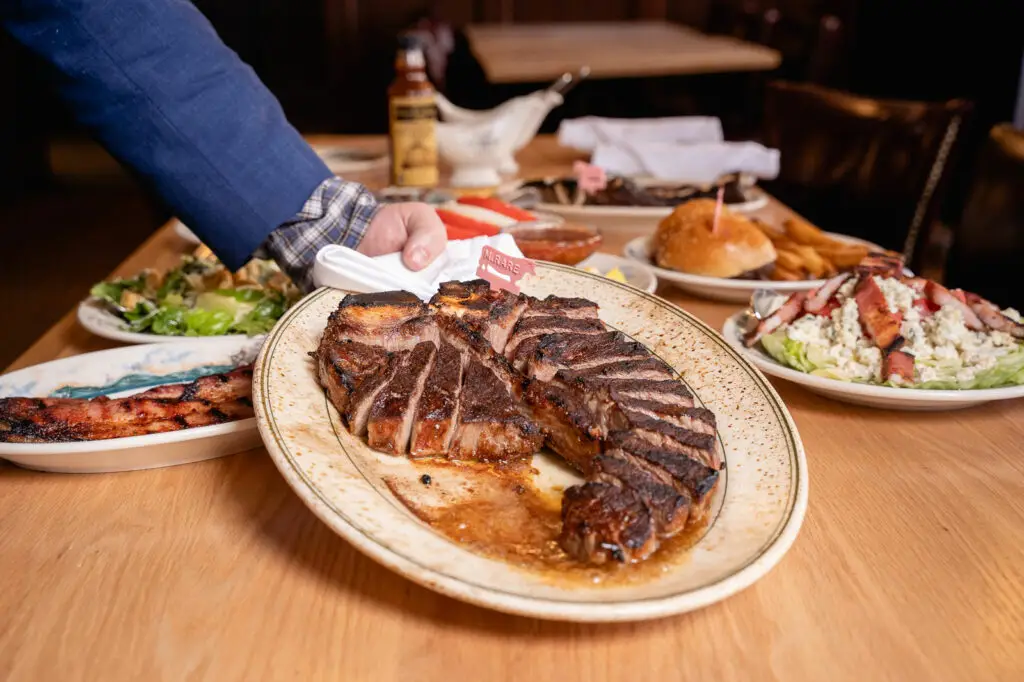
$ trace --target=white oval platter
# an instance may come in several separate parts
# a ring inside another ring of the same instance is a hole
[[[0,376],[0,397],[48,397],[60,389],[74,388],[75,394],[60,397],[125,396],[160,385],[191,381],[198,376],[225,371],[253,360],[259,348],[259,341],[245,338],[181,344],[138,345],[84,354],[37,365]],[[49,443],[0,443],[0,457],[25,468],[54,472],[91,473],[149,469],[205,460],[259,447],[260,441],[254,418],[178,431],[97,441]]]
[[[740,312],[727,319],[723,328],[723,335],[734,348],[766,374],[798,384],[815,393],[843,402],[882,409],[916,411],[935,411],[961,409],[993,401],[1024,398],[1024,386],[963,390],[941,390],[902,388],[856,383],[808,374],[783,365],[759,348],[748,348],[743,345],[740,321],[744,313]]]
[[[321,520],[360,550],[387,567],[424,586],[450,596],[501,611],[549,619],[580,621],[622,621],[655,618],[697,609],[723,599],[753,584],[777,563],[795,540],[806,510],[808,480],[802,443],[787,409],[766,379],[709,327],[666,301],[615,281],[566,266],[537,263],[537,274],[521,282],[529,295],[586,296],[600,305],[603,321],[642,342],[677,370],[701,402],[717,414],[726,475],[718,484],[710,525],[694,546],[640,581],[595,585],[589,580],[566,583],[549,573],[540,573],[477,553],[443,535],[414,515],[394,492],[422,490],[421,473],[433,470],[433,486],[451,478],[453,467],[437,468],[373,451],[346,430],[318,384],[308,352],[316,348],[327,319],[345,294],[325,287],[309,295],[285,315],[268,337],[255,366],[254,396],[258,425],[271,457],[290,486]],[[534,484],[560,496],[552,482],[569,483],[579,479],[544,451],[532,461],[539,473]]]

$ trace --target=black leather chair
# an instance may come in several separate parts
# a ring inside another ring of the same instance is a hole
[[[954,228],[954,236],[947,262],[945,279],[949,285],[972,291],[1004,307],[1011,306],[1024,311],[1024,284],[1016,278],[1024,268],[1024,131],[1015,129],[1009,124],[1000,124],[991,129],[987,143],[981,152],[961,220]]]
[[[961,132],[972,106],[963,100],[935,103],[873,99],[809,84],[772,82],[766,90],[764,143],[781,151],[781,176],[764,186],[778,198],[822,228],[867,239],[889,249],[904,253],[912,267],[919,267],[920,253],[937,215],[958,146]]]

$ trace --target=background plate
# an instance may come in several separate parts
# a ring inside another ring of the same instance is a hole
[[[309,352],[316,348],[328,316],[345,294],[331,289],[319,289],[290,310],[272,332],[257,361],[253,387],[258,423],[267,448],[283,476],[318,517],[351,543],[382,564],[423,585],[447,595],[503,611],[552,619],[586,621],[623,621],[658,617],[695,609],[725,598],[753,583],[778,562],[797,536],[807,504],[807,478],[802,444],[788,412],[765,378],[704,324],[667,302],[616,282],[569,267],[537,263],[537,275],[523,282],[528,295],[585,295],[600,305],[602,320],[642,342],[675,368],[703,403],[717,414],[727,474],[718,486],[717,512],[712,525],[692,549],[639,580],[603,585],[561,579],[562,574],[538,573],[478,554],[440,534],[412,514],[394,493],[424,488],[419,481],[423,468],[405,458],[379,454],[345,431],[316,380]],[[573,476],[552,457],[543,453],[534,459],[538,487]],[[432,485],[441,485],[444,479],[438,472]]]
[[[84,354],[37,365],[0,376],[0,397],[48,397],[59,389],[73,388],[80,393],[61,397],[91,397],[99,394],[117,397],[139,392],[159,385],[188,382],[199,376],[223,371],[254,360],[260,341],[242,338],[178,344],[140,345]],[[165,433],[106,440],[62,443],[0,443],[0,457],[26,468],[46,471],[88,473],[136,470],[161,467],[214,458],[259,447],[260,442],[254,418],[234,422]]]
[[[821,279],[797,281],[773,281],[730,279],[689,274],[656,266],[651,258],[649,247],[651,236],[643,236],[632,240],[625,245],[624,252],[625,257],[649,267],[659,279],[672,283],[682,290],[701,297],[719,301],[747,303],[756,290],[767,288],[786,295],[799,291],[809,291],[817,288],[827,281]],[[831,237],[842,242],[862,244],[878,249],[877,246],[856,238],[834,233],[825,233]]]

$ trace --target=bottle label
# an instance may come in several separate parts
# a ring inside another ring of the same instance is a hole
[[[432,187],[437,185],[439,180],[436,132],[437,108],[433,97],[393,97],[390,103],[390,117],[392,164],[391,183],[397,186],[422,187]]]

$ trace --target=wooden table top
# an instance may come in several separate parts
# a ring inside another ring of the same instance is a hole
[[[604,23],[510,24],[481,24],[467,26],[465,30],[471,47],[491,83],[535,83],[553,80],[566,71],[574,72],[585,65],[591,68],[590,78],[642,77],[770,70],[780,65],[781,57],[777,50],[725,36],[710,36],[683,26],[662,22],[610,22]]]
[[[809,680],[1024,680],[1024,400],[938,414],[880,411],[833,402],[773,379],[795,420],[806,447],[810,479],[809,513],[794,546],[780,564],[756,585],[723,602],[683,616],[633,624],[585,625],[538,621],[473,607],[421,588],[367,559],[321,523],[290,490],[263,449],[202,463],[141,472],[94,475],[43,474],[0,464],[0,678],[5,681],[226,680],[545,680],[597,682],[622,679]],[[71,311],[11,368],[113,346],[78,328]],[[166,226],[140,247],[114,274],[131,275],[145,266],[169,266],[189,247]],[[566,169],[574,156],[546,138],[534,142],[519,158],[526,172],[544,174]],[[718,328],[737,307],[692,299],[664,286],[658,292]],[[607,250],[617,252],[632,234],[607,235]],[[373,138],[355,143],[378,150],[384,142]]]

